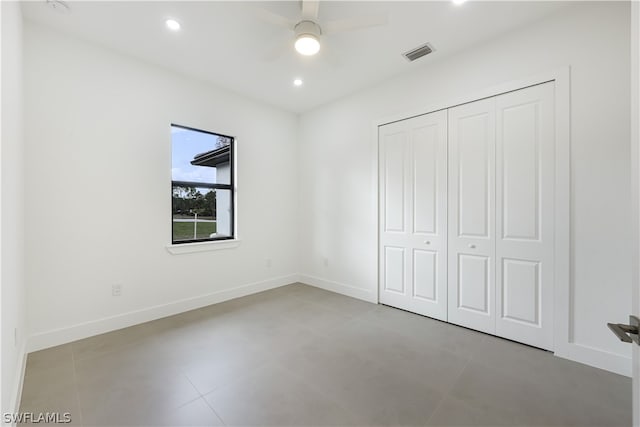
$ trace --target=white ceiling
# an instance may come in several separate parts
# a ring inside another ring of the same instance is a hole
[[[299,1],[229,2],[180,1],[110,2],[69,2],[71,10],[67,15],[53,10],[42,0],[22,4],[25,18],[144,60],[294,112],[302,112],[418,67],[426,67],[444,57],[505,34],[570,6],[564,2],[540,1],[536,2],[514,1],[487,2],[473,1],[457,6],[448,1],[350,1],[324,1],[320,3],[319,22],[375,14],[388,14],[388,25],[322,37],[322,51],[314,57],[302,57],[293,51],[293,33],[267,22],[256,11],[261,8],[296,20],[300,13]],[[400,54],[429,41],[437,51],[412,63],[407,62]],[[182,30],[174,34],[165,27],[164,20],[170,17],[182,23]],[[265,61],[264,55],[275,47],[283,46],[283,54],[275,60]],[[303,87],[294,87],[292,82],[297,76],[304,80]]]

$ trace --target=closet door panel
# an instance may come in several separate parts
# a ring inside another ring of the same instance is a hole
[[[491,98],[448,109],[449,137],[449,248],[448,253],[449,275],[448,291],[449,295],[449,322],[490,333],[495,333],[495,258],[495,209],[495,100]]]
[[[489,296],[492,294],[491,289],[492,285],[489,281],[489,267],[490,257],[466,254],[459,254],[457,262],[458,266],[458,287],[457,291],[458,295],[457,308],[468,312],[475,312],[484,315],[489,315]]]
[[[546,349],[553,349],[553,309],[554,267],[553,263],[555,162],[554,83],[550,82],[513,92],[496,97],[497,151],[496,180],[496,221],[498,232],[496,244],[497,270],[496,284],[497,318],[497,335]]]
[[[384,279],[385,287],[385,292],[392,292],[401,295],[406,295],[405,276],[405,249],[401,247],[385,246],[384,251],[384,258],[383,263],[385,267],[385,275]]]
[[[384,193],[385,197],[383,201],[384,209],[384,228],[387,233],[402,233],[405,231],[406,215],[407,214],[404,201],[405,197],[406,166],[407,148],[407,134],[401,131],[392,132],[386,135],[383,157],[384,161],[383,166]]]
[[[446,112],[441,111],[379,127],[380,156],[380,216],[381,220],[380,235],[380,301],[385,304],[443,320],[447,320],[447,274],[446,197],[447,135]],[[401,256],[397,255],[399,250],[403,251]],[[402,261],[402,270],[398,267]]]
[[[458,237],[489,238],[490,196],[491,192],[490,181],[492,172],[489,168],[493,167],[491,142],[488,138],[491,131],[491,114],[485,111],[478,114],[472,114],[457,119],[455,136],[457,144],[455,156],[457,157],[457,191]]]
[[[522,260],[503,257],[502,260],[501,281],[502,287],[499,293],[501,296],[501,319],[509,320],[534,326],[540,326],[540,293],[541,289],[540,272],[540,263],[535,261]]]
[[[439,266],[438,265],[438,255],[437,251],[413,249],[413,257],[414,297],[418,299],[425,299],[432,302],[437,302],[440,293],[438,287]]]
[[[438,186],[440,168],[437,162],[439,161],[438,154],[441,149],[440,142],[439,128],[436,123],[413,129],[412,142],[413,155],[411,160],[413,172],[413,232],[428,235],[437,235],[437,227],[440,220],[437,209],[439,203]]]
[[[498,151],[501,156],[498,162],[498,184],[502,183],[499,196],[501,201],[502,225],[501,230],[503,239],[520,240],[537,240],[539,236],[540,224],[539,206],[540,198],[540,142],[538,136],[538,103],[526,103],[518,106],[506,106],[498,112],[498,122],[501,127],[498,138]],[[499,103],[504,102],[505,98],[500,98]]]

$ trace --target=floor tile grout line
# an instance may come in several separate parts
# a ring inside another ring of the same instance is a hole
[[[187,374],[183,372],[180,372],[180,374],[184,376],[194,389],[200,397],[202,397],[204,396],[191,380]],[[196,400],[195,398],[194,400]]]
[[[207,399],[203,396],[202,397],[202,398],[207,406],[210,408],[217,418],[221,421],[224,426],[227,426],[227,424],[224,420],[213,407]]]
[[[175,408],[175,410],[181,409],[182,408],[197,401],[202,400],[206,406],[210,409],[217,418],[222,422],[225,427],[226,425],[222,419],[214,409],[209,404],[202,394],[198,391],[199,396]]]
[[[440,408],[447,397],[452,397],[451,392],[462,376],[474,358],[475,353],[472,349],[463,367],[460,372],[455,379],[447,389],[436,407],[431,414],[427,420],[425,424],[428,425],[431,420],[439,408]],[[488,339],[488,335],[484,335],[480,341],[481,344]]]
[[[409,339],[413,338],[403,333],[398,331],[394,328],[384,324],[373,326],[394,334],[404,340]],[[424,345],[434,350],[437,350],[451,355],[456,357],[460,357],[460,354],[453,350],[436,345],[431,345],[430,343],[424,342]],[[355,322],[363,324],[368,323],[361,319],[356,317],[349,320],[349,322]],[[428,316],[422,316],[426,319],[431,320],[436,320],[426,317]],[[480,341],[484,340],[484,336]]]
[[[174,408],[177,409],[175,410],[180,409],[201,399],[204,396],[200,395],[196,397],[181,404]]]
[[[473,357],[473,353],[470,354],[459,373],[447,389],[443,394],[442,397],[434,409],[425,423],[425,425],[429,425],[431,420],[443,403],[450,395],[451,392],[460,379],[467,368]]]
[[[494,336],[487,334],[481,333],[481,338],[477,339],[470,337],[462,336],[461,338],[474,344],[466,351],[458,352],[458,346],[450,346],[447,341],[443,341],[439,344],[439,333],[434,338],[424,341],[429,343],[429,347],[441,351],[446,358],[446,353],[450,353],[458,356],[457,364],[458,372],[454,371],[447,375],[447,380],[440,389],[441,396],[435,395],[432,401],[435,405],[430,414],[426,414],[426,424],[436,421],[437,413],[443,414],[444,409],[446,409],[451,401],[459,400],[458,393],[453,393],[454,390],[459,390],[467,383],[468,375],[473,372],[476,368],[484,366],[487,362],[486,357],[486,350],[494,347]],[[400,317],[396,323],[395,316],[385,316],[385,310],[378,312],[375,310],[382,305],[372,305],[370,309],[364,311],[359,305],[355,305],[353,309],[346,307],[342,312],[344,313],[348,312],[356,314],[347,319],[341,324],[333,325],[333,322],[320,322],[320,326],[312,327],[305,324],[304,330],[308,328],[312,332],[316,332],[311,339],[316,342],[319,338],[326,339],[332,339],[331,335],[324,333],[342,328],[346,324],[365,324],[370,323],[369,326],[380,331],[389,331],[397,334],[405,340],[412,339],[411,334],[406,334],[400,333],[391,325],[397,323],[399,327],[405,324]],[[83,384],[85,384],[85,371],[85,361],[108,356],[115,353],[124,352],[141,343],[139,342],[128,342],[121,346],[116,343],[116,348],[109,346],[105,347],[91,343],[91,347],[96,348],[104,353],[77,352],[73,345],[70,348],[72,367],[72,379],[76,388],[74,397],[78,407],[78,417],[82,425],[84,415],[91,418],[91,412],[89,407],[84,407],[85,411],[82,410],[81,405],[82,395],[79,389],[79,378],[83,378]],[[221,403],[214,399],[211,402],[205,397],[210,395],[213,391],[208,392],[203,394],[194,383],[197,383],[198,376],[189,377],[183,369],[179,369],[195,390],[197,395],[187,402],[180,405],[179,408],[192,403],[202,398],[207,406],[213,413],[219,422],[226,426],[226,424],[214,407],[214,405],[224,411],[226,406],[219,407]],[[274,302],[271,298],[267,298],[262,301],[255,304],[258,309],[264,301],[271,305],[264,313],[277,316],[277,321],[285,326],[296,323],[296,317],[293,312],[290,316],[280,314],[273,310],[278,308],[278,304],[272,304]],[[324,306],[318,304],[314,304],[303,298],[299,298],[295,295],[284,295],[278,295],[277,299],[286,299],[290,298],[301,303],[314,305],[314,307],[320,307],[324,311],[335,313],[341,312],[337,310],[332,310]],[[324,389],[317,388],[304,377],[295,372],[294,377],[308,385],[313,389],[324,395]],[[280,357],[299,350],[299,348],[302,343],[298,343],[298,345],[292,348],[287,347],[274,361],[280,361]],[[346,341],[335,341],[335,345],[347,351],[351,350]],[[425,323],[425,327],[439,328],[437,324]],[[228,382],[225,387],[234,383],[237,379]],[[412,323],[408,321],[407,326],[411,329]],[[391,323],[385,323],[380,321],[386,319]],[[338,404],[343,410],[349,408]],[[497,366],[490,366],[491,369],[497,369]],[[203,407],[201,411],[208,413]],[[502,351],[499,346],[495,349]],[[263,314],[260,311],[258,318]],[[202,327],[208,327],[204,323]],[[275,337],[270,337],[270,341]],[[425,317],[424,320],[430,320]],[[366,321],[370,318],[370,322]],[[518,351],[518,355],[522,352]],[[82,372],[79,368],[83,368]],[[194,377],[194,381],[190,380]]]
[[[338,407],[355,417],[362,415],[350,407],[342,403],[321,387],[320,387],[303,374],[293,371],[291,373],[293,376],[311,389],[323,396]],[[384,365],[373,358],[364,357],[378,369],[384,368]],[[359,354],[353,351],[339,342],[337,342],[336,345],[346,352],[349,352],[353,354]]]
[[[297,350],[302,347],[305,343],[300,343],[291,348],[285,350],[271,355],[272,359],[262,359],[251,369],[247,372],[245,372],[237,379],[234,381],[240,381],[245,379],[251,375],[251,373],[259,369],[268,364],[276,363],[277,357],[281,357]],[[187,372],[181,369],[181,374],[185,376],[199,394],[203,397],[221,389],[231,386],[234,382],[230,380],[209,390],[202,392],[198,389],[190,378]],[[258,347],[248,350],[258,354]]]
[[[296,379],[317,393],[322,396],[330,402],[349,414],[354,417],[358,417],[360,414],[349,407],[349,405],[345,405],[335,398],[329,393],[321,387],[320,387],[302,374],[292,371],[289,373]]]

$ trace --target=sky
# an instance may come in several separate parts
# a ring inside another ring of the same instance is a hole
[[[216,169],[212,167],[194,166],[189,163],[198,154],[213,150],[216,146],[217,140],[217,136],[205,133],[172,126],[171,128],[172,136],[172,181],[186,181],[215,183],[216,175]]]

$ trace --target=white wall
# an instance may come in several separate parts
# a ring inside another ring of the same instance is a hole
[[[300,126],[300,175],[301,267],[302,279],[375,300],[377,284],[377,259],[375,211],[374,152],[372,125],[375,120],[404,112],[412,112],[431,105],[567,65],[571,65],[571,114],[572,296],[573,358],[628,374],[630,348],[618,342],[606,327],[606,322],[625,322],[630,309],[631,277],[629,196],[630,192],[629,95],[629,3],[588,3],[571,5],[562,13],[489,43],[425,66],[416,63],[406,66],[416,68],[411,73],[304,114]]]
[[[19,5],[15,2],[0,2],[1,18],[1,68],[2,72],[1,85],[2,98],[0,159],[1,217],[0,225],[1,291],[0,297],[1,301],[1,409],[3,413],[14,411],[23,368],[25,327],[25,289],[23,273],[24,260],[23,253],[23,162],[22,105],[22,19]],[[13,334],[17,328],[17,341]]]
[[[297,115],[250,101],[232,93],[178,75],[27,22],[25,32],[26,204],[26,272],[32,349],[48,346],[257,290],[289,283],[296,271],[297,180],[293,168],[297,154]],[[238,220],[240,247],[218,251],[173,255],[164,248],[171,240],[171,128],[171,122],[237,137]],[[121,297],[111,297],[111,286],[116,283],[124,285]],[[272,267],[267,267],[266,258],[272,259]]]

